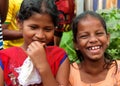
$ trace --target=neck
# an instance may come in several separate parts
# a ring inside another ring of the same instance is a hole
[[[102,60],[96,61],[90,62],[92,61],[84,61],[81,63],[81,67],[83,70],[84,71],[89,74],[95,75],[100,73],[104,71],[105,70],[104,67],[105,63],[104,59]]]

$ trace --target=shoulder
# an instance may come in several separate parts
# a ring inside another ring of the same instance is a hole
[[[46,51],[46,53],[48,60],[56,63],[62,64],[68,56],[67,57],[67,53],[64,51],[65,50],[57,46],[47,46]]]
[[[70,65],[70,71],[71,73],[79,70],[79,67],[77,63],[75,62],[71,64]]]
[[[120,86],[120,60],[116,60],[117,64],[117,72],[115,77],[117,81],[119,86]]]
[[[9,64],[13,65],[12,64],[16,65],[14,64],[19,64],[20,62],[20,64],[26,59],[27,55],[23,50],[22,48],[18,47],[9,47],[11,48],[4,49],[0,51],[0,58],[2,61],[4,65],[8,64],[9,61]]]
[[[12,51],[13,53],[13,50],[17,49],[21,49],[18,47],[9,47],[11,48],[7,48],[0,51],[0,53],[7,53]]]
[[[14,5],[20,3],[22,3],[23,0],[9,0],[9,5]]]
[[[78,80],[79,83],[80,81],[80,70],[78,65],[75,61],[74,63],[70,64],[70,68],[69,81],[70,84],[76,86]]]
[[[5,57],[14,57],[16,55],[17,56],[23,52],[23,50],[19,47],[9,47],[11,48],[4,49],[0,51],[0,57],[4,58]]]
[[[64,62],[67,57],[67,55],[65,51],[61,48],[56,46],[48,46],[47,45],[46,50],[47,59],[51,68],[54,75],[56,75],[58,70],[58,69],[63,62]]]
[[[119,63],[120,65],[120,60],[116,60],[118,65]]]
[[[59,53],[63,54],[62,53],[66,54],[65,50],[64,49],[57,46],[48,46],[46,49],[47,51],[53,54],[54,53],[61,54]]]
[[[12,54],[14,54],[13,47],[9,48],[0,50],[0,60],[1,60],[3,64],[7,64],[9,62],[9,58],[10,59]]]
[[[58,46],[47,46],[47,48],[52,49],[62,49],[62,50],[64,49]]]
[[[116,60],[118,66],[118,70],[120,73],[120,60]]]
[[[77,63],[75,62],[71,64],[70,65],[70,77],[72,77],[72,79],[75,75],[79,74],[80,70],[80,69]]]

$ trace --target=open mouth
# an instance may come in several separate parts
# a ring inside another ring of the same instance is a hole
[[[101,48],[101,46],[99,45],[97,46],[93,46],[86,48],[92,53],[99,53]]]

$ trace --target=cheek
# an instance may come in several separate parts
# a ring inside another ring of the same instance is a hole
[[[33,33],[29,31],[25,30],[24,32],[23,30],[23,37],[28,40],[31,40],[34,34],[35,33]]]
[[[47,34],[47,39],[49,40],[53,40],[54,36],[54,32],[50,32],[52,33]]]
[[[107,48],[109,44],[109,40],[108,39],[104,39],[103,42],[103,46],[104,44],[105,48]]]
[[[86,45],[87,44],[87,40],[77,40],[78,47],[79,49],[83,49]]]
[[[98,39],[102,41],[101,42],[105,45],[109,43],[109,38],[108,38],[105,36]]]

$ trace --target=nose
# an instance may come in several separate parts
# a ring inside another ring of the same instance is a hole
[[[98,42],[98,38],[97,37],[93,35],[94,36],[90,36],[89,41],[90,43],[94,43]]]
[[[45,34],[43,30],[39,30],[41,31],[37,31],[35,35],[36,37],[36,38],[40,39],[44,39],[45,38]]]

